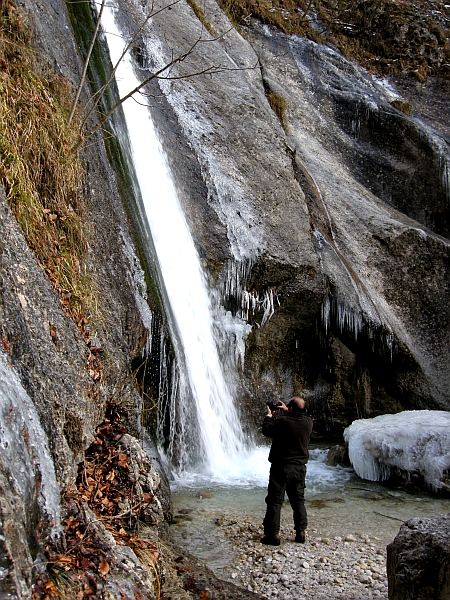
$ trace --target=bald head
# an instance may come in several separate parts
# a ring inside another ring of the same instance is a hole
[[[306,401],[301,397],[292,397],[289,403],[289,405],[294,411],[297,410],[302,411],[305,409],[306,405]]]

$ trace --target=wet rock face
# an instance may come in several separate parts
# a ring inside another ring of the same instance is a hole
[[[68,482],[75,474],[74,456],[79,457],[87,438],[93,434],[92,424],[100,407],[89,401],[88,392],[95,387],[85,368],[84,355],[85,344],[74,323],[68,320],[63,313],[59,300],[50,283],[27,246],[18,225],[6,204],[3,193],[0,199],[0,224],[3,247],[1,269],[2,297],[1,329],[12,363],[21,373],[25,387],[36,404],[41,421],[50,441],[60,482]],[[56,333],[55,339],[50,335],[50,328]]]
[[[266,395],[287,397],[306,388],[314,391],[310,404],[319,432],[339,435],[352,419],[411,408],[446,408],[450,407],[448,278],[449,246],[446,240],[449,226],[448,180],[449,160],[444,117],[425,121],[433,112],[429,93],[414,105],[411,116],[398,109],[408,109],[408,96],[401,97],[390,82],[377,80],[330,48],[295,36],[289,37],[252,22],[241,37],[212,0],[204,5],[205,14],[220,39],[197,46],[180,68],[184,74],[220,64],[225,70],[216,76],[160,83],[166,99],[152,112],[172,166],[190,227],[211,283],[226,310],[240,314],[243,290],[262,299],[273,293],[274,314],[266,321],[262,307],[247,315],[252,331],[246,343],[245,369],[238,386],[239,406],[245,406],[253,426],[258,425]],[[201,25],[189,7],[178,5],[160,14],[142,34],[139,51],[146,56],[142,68],[163,63],[174,48],[188,48],[197,41]],[[137,0],[122,0],[122,7],[138,23],[146,11]],[[267,98],[281,98],[284,109],[281,124]],[[444,101],[438,103],[438,111],[449,111]],[[241,273],[232,282],[229,272]]]
[[[439,163],[441,158],[432,146],[432,141],[426,139],[419,125],[392,106],[375,106],[350,99],[335,97],[334,102],[335,120],[346,134],[354,139],[354,143],[344,159],[346,165],[360,183],[365,186],[379,198],[438,234],[449,237],[450,231],[450,221],[445,176]]]
[[[295,333],[295,304],[304,305],[300,295],[280,296],[281,306],[274,311],[276,339],[269,324],[255,333],[249,344],[247,368],[253,375],[265,354],[273,359],[268,384],[281,394],[288,386],[299,393],[303,387],[315,390],[310,405],[320,431],[337,434],[352,419],[410,408],[449,408],[449,323],[448,296],[449,243],[448,165],[449,161],[445,127],[438,131],[445,120],[438,116],[427,122],[421,115],[431,116],[430,95],[417,93],[416,84],[410,84],[418,101],[411,117],[398,110],[400,95],[388,82],[379,82],[332,50],[300,38],[289,38],[255,24],[247,33],[260,60],[265,84],[286,100],[284,123],[296,178],[304,192],[322,273],[322,308],[311,304],[311,335],[301,325]],[[437,104],[448,117],[448,110],[437,95]],[[293,321],[282,318],[285,309]]]
[[[403,524],[393,542],[387,546],[387,566],[389,593],[389,600],[426,600],[431,599],[442,600],[450,598],[450,514],[443,516],[424,519],[413,519]]]
[[[26,516],[20,493],[12,478],[8,477],[9,471],[7,465],[0,465],[0,491],[1,495],[0,512],[0,595],[5,598],[11,597],[28,598],[32,580],[32,569],[33,559],[29,550],[29,533],[26,526]]]

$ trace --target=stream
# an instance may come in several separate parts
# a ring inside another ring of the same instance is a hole
[[[376,482],[371,482],[360,479],[351,468],[327,466],[326,461],[327,449],[315,448],[311,452],[307,475],[305,495],[309,521],[308,531],[310,540],[317,538],[344,538],[347,534],[366,536],[384,552],[386,545],[394,539],[402,522],[417,517],[426,517],[450,511],[450,501],[422,493],[411,493],[399,488],[391,488]],[[257,478],[250,478],[248,482],[241,481],[239,485],[212,484],[202,480],[176,481],[172,492],[175,522],[171,529],[175,541],[180,547],[203,561],[220,577],[226,577],[235,560],[236,545],[217,524],[224,518],[253,523],[257,534],[262,531],[262,522],[265,510],[266,481],[262,482],[261,471]],[[292,512],[287,500],[282,507],[282,526],[292,527]],[[266,469],[268,478],[268,462]]]

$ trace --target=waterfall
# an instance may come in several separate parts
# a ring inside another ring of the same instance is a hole
[[[213,479],[227,479],[235,473],[237,464],[245,460],[246,448],[245,438],[230,390],[225,379],[213,334],[213,320],[209,295],[197,252],[182,210],[163,149],[157,136],[145,98],[139,95],[139,101],[130,98],[122,105],[131,144],[133,160],[162,278],[163,293],[169,305],[167,310],[170,330],[178,365],[178,375],[172,378],[172,387],[177,396],[168,409],[172,422],[169,458],[176,461],[179,471],[201,470]],[[109,4],[103,12],[102,23],[113,64],[121,60],[115,74],[121,97],[139,85],[128,53],[120,60],[126,44],[126,36],[121,33],[117,19],[118,11]]]

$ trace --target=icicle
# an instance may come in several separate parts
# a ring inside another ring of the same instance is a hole
[[[273,316],[274,312],[274,297],[273,290],[271,289],[264,293],[264,298],[261,304],[264,311],[260,326],[263,327],[266,322]]]
[[[330,324],[330,319],[331,305],[329,297],[327,296],[323,304],[322,305],[322,321],[324,326],[325,332],[327,335]]]
[[[450,167],[449,160],[448,156],[442,153],[440,157],[440,163],[441,177],[444,190],[446,197],[448,203],[450,203]]]

